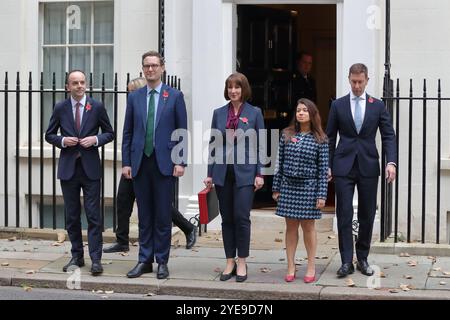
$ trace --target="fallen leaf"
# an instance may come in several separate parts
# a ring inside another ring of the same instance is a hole
[[[260,272],[264,273],[268,273],[272,271],[270,270],[272,269],[264,267],[260,269]]]
[[[329,234],[328,239],[335,239],[336,237],[337,236],[330,235]]]
[[[104,260],[106,261],[102,261],[102,265],[110,265],[114,262],[111,260]]]
[[[284,258],[280,258],[279,261],[285,261],[285,259]]]
[[[319,258],[324,259],[328,259],[330,257],[326,256],[322,256]]]
[[[443,271],[442,273],[445,275],[450,275],[450,272],[448,271]]]
[[[390,268],[391,267],[387,266],[382,268],[384,269],[385,270],[386,270]]]
[[[414,278],[410,275],[404,275],[403,277],[406,279],[411,279]]]
[[[105,291],[106,294],[114,294],[114,291],[110,290],[112,291]]]
[[[26,271],[26,274],[34,274],[37,272],[34,270],[30,270]]]
[[[218,267],[214,269],[214,272],[219,273],[222,271],[220,267]]]
[[[62,243],[64,242],[66,237],[65,233],[61,232],[57,233],[57,242]]]
[[[349,278],[345,280],[345,284],[349,287],[354,287],[355,285],[354,281],[350,278]]]
[[[283,242],[283,240],[279,238],[275,238],[275,240],[273,241],[278,242]]]
[[[134,242],[135,243],[131,243],[133,244],[131,245],[136,247],[140,244],[138,242]]]
[[[440,271],[443,269],[440,267],[435,267],[431,270],[436,271]]]
[[[427,259],[435,260],[437,258],[434,256],[428,256]]]
[[[190,251],[195,252],[199,252],[199,250],[197,249],[193,249]]]
[[[440,281],[439,284],[441,285],[445,285],[448,284],[444,281]]]
[[[102,294],[105,292],[102,290],[98,290],[94,292],[97,294]]]
[[[399,290],[395,289],[390,289],[389,292],[392,293],[399,293]]]
[[[51,245],[54,246],[61,246],[62,244],[58,242],[55,242]]]
[[[157,294],[150,292],[145,295],[146,296],[154,296]]]
[[[408,266],[413,267],[417,266],[417,261],[412,260],[407,262]]]
[[[27,241],[28,242],[24,242],[24,245],[27,245],[31,244]]]
[[[129,253],[127,252],[121,252],[120,255],[123,256],[129,256]]]
[[[17,240],[17,237],[15,236],[8,239],[8,241],[12,241],[10,242],[15,241]]]
[[[283,234],[285,232],[281,231],[280,230],[279,234]]]
[[[337,250],[339,248],[337,247],[332,247],[333,250]]]
[[[401,252],[399,256],[402,257],[410,257],[410,254],[406,252],[402,252],[402,254]]]
[[[386,276],[384,272],[380,271],[379,275],[381,279],[382,278],[386,278]]]
[[[410,290],[407,285],[402,284],[401,286],[400,284],[400,289],[402,289],[404,291],[410,291]]]
[[[27,286],[23,286],[24,291],[28,292],[32,291],[32,287]]]
[[[1,263],[1,266],[9,266],[9,263],[7,262],[3,262],[5,263]]]

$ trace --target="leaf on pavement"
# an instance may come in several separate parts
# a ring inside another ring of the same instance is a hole
[[[54,246],[60,246],[63,244],[59,242],[55,242],[51,245]]]
[[[450,275],[450,271],[443,271],[442,273],[445,275]]]
[[[96,290],[95,293],[98,294],[102,294],[105,292],[102,290]]]
[[[110,265],[114,262],[111,260],[105,260],[104,262],[103,260],[101,264],[104,265]]]
[[[1,263],[1,266],[9,266],[9,263],[7,262],[3,262],[5,263]]]
[[[279,243],[283,242],[283,240],[279,238],[275,238],[274,240],[275,242],[279,242]]]
[[[218,267],[214,269],[214,272],[218,273],[222,272],[222,269],[219,267]]]
[[[61,232],[60,232],[58,233],[57,234],[57,241],[58,243],[62,243],[64,242],[66,237],[65,233]]]
[[[23,286],[23,290],[27,292],[28,292],[32,291],[32,287],[28,286]]]
[[[335,239],[336,237],[337,236],[330,235],[329,234],[328,239]]]
[[[389,292],[392,293],[399,293],[399,290],[395,289],[390,289]]]
[[[10,242],[15,241],[17,240],[17,237],[15,236],[8,239],[8,241],[12,241]]]
[[[280,262],[285,261],[285,258],[280,258],[279,260]]]
[[[329,257],[325,255],[326,256],[321,256],[320,259],[328,259]]]
[[[345,280],[345,284],[349,287],[354,287],[355,285],[354,281],[350,278],[349,278]]]
[[[417,266],[417,261],[413,260],[409,261],[408,262],[408,266],[413,267]]]
[[[121,252],[120,255],[123,256],[129,256],[129,253],[127,252]]]
[[[380,271],[379,275],[381,279],[382,278],[386,278],[386,276],[384,272]]]
[[[404,275],[403,277],[406,279],[411,279],[414,278],[410,275]]]
[[[262,267],[264,268],[260,268],[260,272],[264,273],[268,273],[271,272],[271,269],[266,267]]]
[[[157,294],[150,292],[145,295],[146,296],[154,296]]]
[[[105,291],[106,294],[114,294],[114,291],[112,290],[110,291]]]
[[[443,269],[440,267],[435,267],[431,270],[436,271],[440,271]]]
[[[132,245],[133,246],[137,247],[139,244],[138,242],[133,242]]]
[[[399,256],[402,257],[410,257],[410,254],[406,252],[402,252],[402,254],[401,252]]]
[[[448,284],[444,281],[440,281],[439,284],[441,285],[445,285]]]
[[[26,271],[26,274],[34,274],[37,272],[34,270],[30,270]]]

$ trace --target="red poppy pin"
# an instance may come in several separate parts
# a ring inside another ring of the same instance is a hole
[[[373,103],[374,101],[375,100],[371,97],[369,97],[368,100],[369,103]]]
[[[163,93],[163,98],[166,99],[169,97],[169,94],[167,90],[164,90]]]
[[[88,103],[87,102],[85,109],[86,107],[86,112],[90,111],[91,109],[91,105]]]
[[[240,117],[240,119],[244,124],[248,124],[248,119],[245,117]]]
[[[291,142],[295,143],[298,142],[298,139],[294,137],[292,137],[291,140]]]

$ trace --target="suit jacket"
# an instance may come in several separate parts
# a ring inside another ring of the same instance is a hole
[[[350,94],[338,99],[333,102],[330,110],[327,127],[327,133],[329,140],[329,166],[334,176],[346,176],[350,171],[353,165],[355,158],[358,157],[358,162],[361,175],[367,177],[375,177],[380,175],[379,155],[377,150],[375,141],[377,130],[380,130],[383,146],[386,153],[387,162],[397,163],[397,148],[395,140],[395,133],[391,122],[391,118],[383,102],[366,94],[366,109],[363,124],[358,135],[351,111]],[[339,142],[336,148],[336,141],[337,133],[339,133]]]
[[[227,162],[234,161],[234,167],[237,187],[253,185],[256,175],[260,175],[262,166],[260,156],[260,152],[264,147],[259,138],[259,130],[264,129],[264,122],[261,110],[257,107],[253,106],[248,103],[244,103],[236,131],[237,134],[236,139],[229,139],[227,144],[226,127],[229,108],[229,104],[214,110],[211,127],[211,129],[217,129],[221,133],[222,143],[220,144],[211,140],[210,147],[208,169],[208,177],[212,177],[214,185],[224,186],[227,168]]]
[[[96,180],[101,178],[101,167],[98,148],[113,140],[114,138],[114,132],[103,104],[87,96],[86,104],[91,106],[90,110],[84,107],[82,121],[79,133],[77,132],[70,98],[56,104],[47,129],[45,136],[47,142],[61,149],[58,170],[58,179],[63,180],[70,180],[74,175],[77,156],[81,154],[81,161],[85,172],[89,179]],[[78,137],[81,139],[90,136],[97,136],[98,140],[98,145],[87,148],[83,148],[79,144],[75,146],[63,148],[62,143],[63,137]],[[101,127],[102,133],[98,134]],[[57,133],[60,129],[60,134]]]
[[[300,98],[306,98],[316,103],[317,101],[317,97],[316,84],[315,79],[309,76],[307,81],[301,74],[297,73],[295,78],[293,80],[293,85],[292,92],[294,99],[293,103],[296,110],[297,102]]]
[[[187,162],[187,140],[180,139],[172,141],[171,136],[174,131],[178,129],[183,129],[187,130],[187,115],[185,102],[182,92],[163,84],[161,88],[156,117],[154,140],[154,151],[159,169],[162,174],[166,176],[172,176],[174,165],[177,164],[185,166]],[[146,131],[147,115],[147,85],[129,94],[123,131],[122,152],[122,166],[131,166],[132,170],[132,176],[135,177],[139,171],[144,151]],[[182,143],[181,160],[179,163],[175,163],[171,157],[172,150],[178,143]]]

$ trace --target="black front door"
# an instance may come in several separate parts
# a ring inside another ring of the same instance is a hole
[[[296,30],[295,19],[289,10],[282,10],[250,5],[240,5],[237,10],[238,16],[237,47],[237,70],[248,77],[253,93],[251,103],[262,109],[267,129],[282,129],[289,124],[293,104],[292,97],[292,82],[295,62]],[[265,187],[255,195],[256,206],[274,205],[271,196],[272,176],[265,176]],[[270,137],[267,145],[270,154]]]

